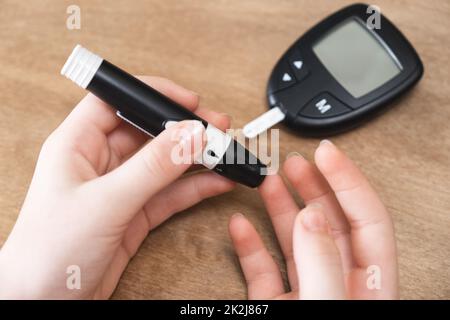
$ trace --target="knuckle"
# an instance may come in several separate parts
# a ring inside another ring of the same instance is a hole
[[[194,180],[191,186],[194,197],[193,198],[200,200],[202,200],[205,196],[205,195],[198,181],[196,180]]]

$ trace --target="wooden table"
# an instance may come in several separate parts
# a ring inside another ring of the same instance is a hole
[[[175,0],[157,1],[76,1],[81,9],[81,30],[67,30],[66,25],[66,8],[75,1],[15,1],[2,1],[0,13],[0,188],[0,244],[4,242],[15,221],[30,181],[41,144],[47,136],[66,116],[84,92],[59,75],[60,68],[75,44],[80,43],[133,73],[157,75],[169,78],[201,94],[201,104],[221,112],[227,112],[234,118],[233,127],[240,128],[248,121],[266,110],[264,94],[267,78],[276,60],[297,37],[321,19],[350,2],[346,1],[238,1]],[[401,297],[406,298],[450,298],[450,106],[450,60],[450,1],[378,0],[377,4],[390,19],[395,22],[415,46],[425,65],[425,74],[419,85],[390,111],[358,129],[332,138],[334,142],[349,154],[361,167],[379,192],[394,218],[397,234],[401,282]],[[245,213],[261,233],[270,250],[282,265],[282,260],[267,216],[256,191],[239,186],[235,191],[206,201],[178,215],[150,234],[126,270],[113,298],[185,298],[208,299],[246,298],[246,288],[227,233],[227,221],[236,210]],[[310,159],[320,140],[303,138],[282,129],[280,136],[282,160],[290,151],[298,151]]]

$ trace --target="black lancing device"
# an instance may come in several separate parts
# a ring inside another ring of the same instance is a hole
[[[117,115],[139,129],[154,137],[165,130],[167,124],[173,121],[192,120],[201,121],[204,126],[207,139],[202,156],[201,164],[223,176],[250,187],[258,187],[264,179],[266,166],[250,152],[229,135],[216,128],[200,117],[121,69],[77,44],[60,73],[65,76],[83,88],[91,92],[117,110]]]

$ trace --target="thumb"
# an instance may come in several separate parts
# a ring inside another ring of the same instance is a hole
[[[112,209],[119,220],[121,215],[125,215],[123,222],[131,220],[136,212],[142,208],[151,197],[182,175],[202,152],[203,146],[204,127],[200,121],[190,120],[177,123],[166,129],[120,166],[107,174],[95,180],[95,191],[108,200],[101,203],[107,203],[108,207],[105,211],[110,213]]]
[[[315,203],[309,205],[298,214],[295,223],[293,241],[294,255],[300,286],[301,288],[299,294],[300,299],[346,299],[346,293],[342,266],[340,256],[337,248],[332,238],[328,233],[328,226],[321,205]]]

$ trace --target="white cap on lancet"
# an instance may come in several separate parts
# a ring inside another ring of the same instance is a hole
[[[81,45],[77,45],[69,57],[61,70],[61,74],[74,82],[82,88],[86,89],[92,79],[103,61],[103,59],[99,56],[82,47]]]

